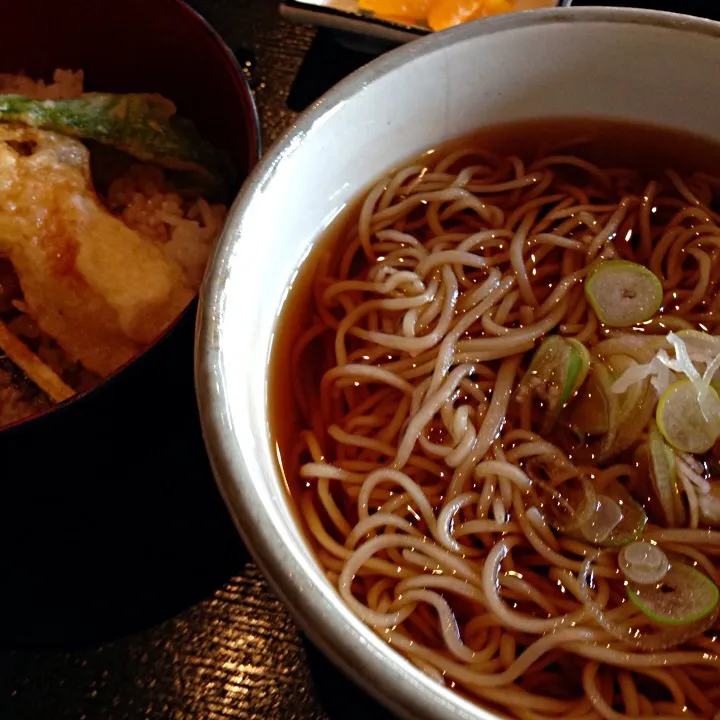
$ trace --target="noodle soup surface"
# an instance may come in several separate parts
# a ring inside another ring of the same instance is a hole
[[[339,217],[303,264],[286,301],[273,344],[268,399],[278,463],[320,565],[350,608],[407,659],[434,679],[508,718],[720,717],[719,591],[720,517],[720,147],[706,140],[655,127],[592,119],[552,119],[491,128],[439,147],[387,173]]]

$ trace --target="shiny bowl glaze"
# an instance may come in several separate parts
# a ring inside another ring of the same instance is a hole
[[[439,685],[398,654],[349,610],[320,568],[301,528],[277,465],[273,438],[268,436],[268,358],[278,314],[299,265],[330,220],[385,171],[432,146],[486,125],[529,119],[567,116],[617,118],[660,124],[720,141],[720,105],[709,100],[720,94],[720,24],[676,15],[637,10],[577,8],[515,13],[473,23],[418,40],[383,57],[346,79],[311,108],[265,157],[236,201],[210,267],[201,300],[196,362],[197,391],[206,442],[218,483],[240,532],[267,577],[312,640],[355,681],[402,717],[418,720],[494,720],[496,714]]]

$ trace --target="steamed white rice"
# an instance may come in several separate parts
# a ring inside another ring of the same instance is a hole
[[[0,74],[0,93],[13,93],[35,98],[50,99],[64,99],[78,97],[83,93],[84,79],[83,70],[75,71],[60,69],[55,69],[53,76],[53,82],[47,83],[43,80],[35,80],[21,74]]]

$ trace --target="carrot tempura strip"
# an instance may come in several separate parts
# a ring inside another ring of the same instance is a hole
[[[10,330],[4,322],[0,319],[0,348],[12,362],[24,371],[28,378],[49,396],[51,400],[59,403],[75,395],[75,391],[62,381],[60,377],[19,339]]]

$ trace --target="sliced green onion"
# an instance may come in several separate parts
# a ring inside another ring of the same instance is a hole
[[[629,599],[648,617],[660,623],[674,625],[681,625],[695,622],[705,617],[714,611],[717,606],[719,597],[718,588],[709,578],[692,567],[681,563],[673,565],[660,583],[649,585],[628,582],[626,589]]]
[[[608,539],[623,520],[623,512],[619,505],[611,498],[605,495],[599,495],[597,499],[597,506],[594,512],[587,521],[579,527],[580,532],[587,541],[596,544],[600,544]]]
[[[534,394],[547,405],[547,415],[544,431],[549,431],[554,425],[559,414],[585,381],[590,363],[589,351],[580,343],[573,339],[566,339],[557,335],[552,335],[544,340],[535,352],[525,376],[518,387],[516,396],[519,401],[529,394]]]
[[[663,439],[656,425],[652,422],[648,439],[649,463],[650,475],[655,495],[661,507],[665,522],[668,527],[677,527],[683,525],[685,521],[685,510],[680,492],[680,485],[678,480],[675,454]]]
[[[573,529],[567,525],[562,530],[576,538],[602,547],[615,548],[624,546],[636,540],[642,533],[647,521],[647,514],[620,482],[613,480],[602,488],[596,489],[596,499],[594,505],[583,504],[583,512],[577,514],[580,520]],[[590,508],[591,514],[584,511]]]
[[[637,400],[630,405],[624,401],[621,408],[622,421],[619,425],[611,447],[607,451],[604,456],[606,458],[624,451],[633,445],[645,430],[652,419],[655,411],[657,396],[650,383],[644,383],[644,389]],[[627,397],[637,397],[629,390]]]
[[[646,267],[632,262],[620,260],[609,260],[600,263],[591,270],[585,282],[585,293],[588,301],[602,324],[611,327],[630,327],[651,319],[662,305],[663,291],[660,280]]]
[[[683,379],[671,385],[661,396],[657,408],[656,417],[658,428],[669,444],[680,451],[695,454],[704,454],[711,449],[720,436],[720,397],[714,388],[707,386],[703,406],[700,403],[697,384],[688,379]]]
[[[593,361],[585,384],[581,393],[573,404],[570,411],[570,425],[578,434],[594,437],[606,435],[617,421],[617,417],[619,410],[618,396],[612,392],[612,377],[607,367],[601,361]]]
[[[542,458],[534,458],[525,464],[525,471],[533,482],[533,490],[537,499],[537,505],[547,522],[555,529],[564,533],[574,532],[590,520],[597,510],[598,504],[597,495],[593,484],[587,476],[577,475],[576,471],[570,476],[554,473],[551,478],[557,485],[551,484],[550,475],[552,469],[543,465]]]
[[[622,548],[619,554],[618,563],[621,570],[628,580],[639,585],[657,585],[666,577],[670,569],[670,564],[666,555],[659,546],[646,542],[632,542]]]
[[[574,385],[576,390],[580,387],[587,377],[591,360],[591,356],[587,347],[582,343],[574,338],[565,338],[565,340],[575,352],[580,363]]]
[[[606,547],[621,547],[636,540],[642,533],[647,522],[647,516],[643,508],[619,482],[613,481],[604,490],[604,495],[613,499],[622,510],[622,520],[600,544]]]
[[[576,438],[584,442],[578,447],[569,447],[570,443],[566,438],[567,450],[582,461],[604,461],[633,445],[643,432],[655,411],[656,397],[650,383],[646,380],[620,394],[612,392],[613,377],[607,366],[598,360],[593,360],[588,378],[577,398],[570,406],[566,415],[566,422]]]
[[[619,426],[629,420],[636,412],[641,403],[648,388],[647,382],[642,381],[631,384],[624,392],[616,393],[613,389],[613,394],[619,394],[618,414],[617,421]],[[609,358],[607,362],[613,379],[613,383],[632,367],[637,367],[637,363],[630,357],[626,355],[614,355]]]

